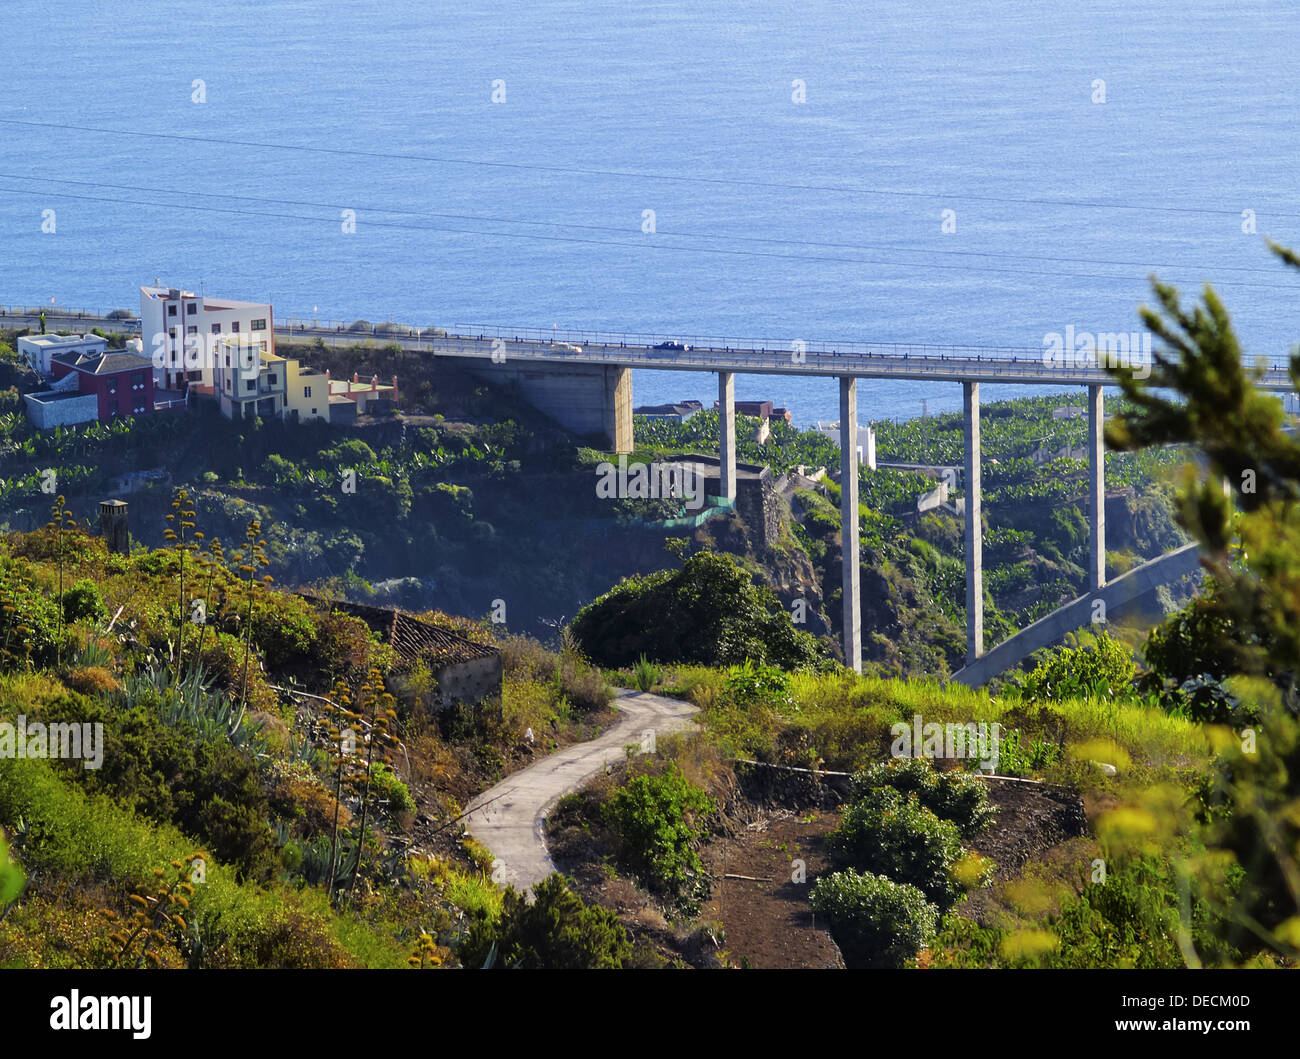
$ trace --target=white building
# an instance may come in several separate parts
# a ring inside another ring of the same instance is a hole
[[[33,370],[44,376],[52,375],[51,359],[55,354],[70,353],[103,354],[107,348],[107,339],[93,334],[75,335],[59,335],[47,334],[22,336],[17,341],[17,352],[24,362]]]
[[[859,463],[863,463],[872,471],[877,470],[876,445],[876,439],[874,427],[858,424],[858,436],[861,443],[857,447]],[[816,425],[816,430],[835,441],[837,445],[842,445],[842,435],[839,421],[828,422],[818,421]]]
[[[154,359],[155,386],[165,390],[184,390],[190,382],[214,387],[215,353],[232,335],[239,346],[251,344],[264,356],[275,356],[273,310],[270,304],[203,296],[177,288],[142,286],[140,290],[141,312],[141,333],[146,355]]]
[[[211,395],[218,401],[222,414],[231,419],[260,417],[264,419],[281,418],[285,413],[289,364],[297,369],[297,361],[286,362],[284,358],[228,336],[217,348],[217,362],[211,373],[213,379]],[[209,391],[203,383],[198,383],[201,394]]]

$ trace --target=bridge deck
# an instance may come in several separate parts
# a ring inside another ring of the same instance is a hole
[[[346,329],[343,325],[324,327],[293,319],[275,324],[276,337],[309,340],[319,338],[332,345],[371,341],[444,356],[481,358],[490,362],[494,352],[501,358],[551,364],[579,363],[644,369],[840,377],[1067,386],[1114,385],[1112,378],[1101,368],[1048,363],[1042,348],[918,344],[822,343],[752,339],[682,338],[687,350],[656,349],[660,342],[674,340],[663,336],[555,330],[460,327],[446,337]],[[47,315],[47,328],[121,328],[128,322],[90,315],[69,316]],[[1285,362],[1275,358],[1266,361],[1267,371],[1259,386],[1270,391],[1294,390]],[[0,320],[35,324],[37,317],[28,310],[9,310]],[[559,343],[580,347],[580,352],[557,349]]]

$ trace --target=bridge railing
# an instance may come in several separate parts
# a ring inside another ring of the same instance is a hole
[[[732,344],[742,340],[711,339],[712,345],[683,342],[687,350],[657,350],[649,340],[660,336],[628,333],[615,344],[612,333],[452,325],[445,336],[430,336],[425,328],[419,335],[366,330],[294,330],[293,334],[321,338],[331,345],[361,341],[401,341],[421,351],[488,358],[495,338],[510,343],[507,358],[580,363],[616,363],[645,370],[681,369],[789,372],[797,369],[791,351],[755,344],[747,346]],[[832,352],[809,348],[798,363],[806,372],[831,375],[888,368],[888,374],[899,374],[900,361],[912,370],[906,374],[948,381],[953,377],[1074,385],[1096,384],[1114,385],[1111,377],[1099,368],[1052,368],[1045,364],[1042,351],[1019,347],[951,346],[932,344],[855,344]],[[557,344],[578,345],[583,352],[554,350]],[[1272,386],[1287,382],[1285,373],[1265,381]],[[982,368],[972,377],[972,363]]]
[[[629,332],[471,324],[416,328],[381,320],[354,331],[357,322],[293,314],[276,318],[276,331],[328,336],[334,340],[417,341],[420,346],[444,340],[433,336],[443,330],[450,338],[490,339],[551,344],[556,343],[629,350],[629,355],[639,348],[648,350],[664,343],[678,343],[692,348],[670,351],[673,363],[705,366],[710,362],[690,354],[725,355],[739,353],[768,357],[761,366],[788,369],[794,365],[793,356],[798,351],[819,368],[831,368],[824,356],[895,358],[940,363],[954,360],[995,361],[1020,374],[1042,374],[1045,367],[1043,349],[1023,346],[917,343],[879,343],[854,340],[835,341],[794,337],[768,338],[687,335],[680,332],[664,333]],[[123,309],[106,310],[50,305],[0,307],[0,317],[37,317],[44,311],[48,323],[82,320],[98,322]],[[1289,358],[1246,356],[1248,364],[1263,358],[1270,372],[1287,373]],[[131,319],[112,321],[130,329],[139,326],[138,316]],[[1067,373],[1075,378],[1088,369],[1072,369]],[[658,359],[652,355],[644,366],[653,368]],[[657,357],[669,355],[665,349]]]
[[[107,319],[114,312],[130,312],[135,319],[135,311],[119,306],[109,309],[93,309],[81,307],[70,307],[53,304],[30,306],[0,306],[0,318],[18,316],[37,317],[43,312],[49,320],[64,318],[95,320]]]

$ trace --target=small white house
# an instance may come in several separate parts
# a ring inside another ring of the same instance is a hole
[[[29,367],[43,376],[52,375],[51,359],[55,354],[69,353],[103,354],[107,348],[107,339],[93,334],[69,335],[58,335],[48,334],[21,336],[17,343],[18,354]]]

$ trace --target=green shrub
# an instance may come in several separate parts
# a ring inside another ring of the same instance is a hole
[[[378,798],[388,803],[387,808],[390,813],[413,813],[416,809],[416,804],[406,784],[401,781],[387,763],[380,762],[374,766],[372,781]]]
[[[1176,686],[1205,675],[1212,679],[1223,679],[1241,670],[1242,642],[1260,641],[1265,650],[1270,646],[1267,636],[1260,637],[1256,629],[1240,628],[1218,583],[1211,580],[1182,609],[1170,615],[1163,623],[1152,628],[1143,649],[1143,655],[1153,677]]]
[[[728,674],[724,695],[731,703],[742,708],[749,708],[759,705],[782,708],[792,705],[789,676],[775,667],[759,664],[747,660],[740,665],[732,667]]]
[[[598,669],[588,663],[575,653],[566,651],[561,657],[556,667],[553,679],[557,695],[568,701],[571,707],[581,713],[593,713],[605,710],[616,695]]]
[[[1132,691],[1136,665],[1128,648],[1105,632],[1096,637],[1095,644],[1077,647],[1062,647],[1053,652],[1028,675],[1023,688],[1024,697],[1031,702],[1067,698],[1094,696],[1108,698],[1122,697]]]
[[[704,550],[687,559],[681,569],[628,578],[578,612],[570,628],[581,649],[600,665],[615,668],[631,666],[642,653],[663,663],[683,662],[714,666],[739,664],[750,659],[792,669],[814,666],[822,653],[814,636],[795,627],[789,613],[770,589],[755,585],[750,573],[729,556]]]
[[[639,691],[648,692],[662,680],[662,671],[652,663],[642,654],[639,658],[633,670],[634,681]]]
[[[834,873],[817,881],[809,895],[812,912],[829,920],[833,936],[850,968],[902,968],[934,937],[938,913],[918,887],[876,875],[849,870]]]
[[[1186,965],[1179,937],[1181,930],[1205,966],[1229,966],[1242,960],[1242,953],[1219,939],[1223,924],[1222,915],[1194,891],[1188,895],[1185,924],[1180,921],[1177,871],[1166,857],[1149,854],[1125,855],[1110,860],[1105,880],[1086,883],[1081,893],[1069,896],[1042,922],[1016,931],[990,925],[979,926],[959,915],[946,916],[935,940],[933,967],[1032,967],[1087,969],[1110,968],[1178,968]]]
[[[99,589],[95,582],[84,579],[73,584],[63,595],[63,610],[65,623],[83,622],[92,623],[100,621],[106,614],[106,608]]]
[[[252,633],[254,642],[261,650],[268,667],[275,669],[300,660],[311,651],[317,636],[317,627],[309,604],[298,597],[282,593],[259,597],[254,603],[252,618]]]
[[[17,899],[23,887],[25,880],[24,874],[10,856],[3,832],[0,828],[0,917],[7,911],[11,903]]]
[[[971,838],[987,829],[997,810],[988,804],[988,791],[984,782],[963,771],[938,772],[928,760],[921,758],[900,758],[884,763],[874,763],[853,777],[849,800],[856,801],[866,798],[879,789],[889,787],[906,796],[915,794],[920,804],[942,819],[953,822],[964,840]]]
[[[1057,764],[1062,758],[1062,746],[1043,737],[1036,737],[1027,748],[1022,745],[1022,735],[1020,729],[1015,729],[1001,738],[998,756],[998,771],[1000,775],[1016,777],[1028,776]]]
[[[0,562],[0,669],[47,665],[55,660],[58,623],[58,609],[56,603],[36,588],[18,567]]]
[[[200,738],[193,725],[183,722],[169,724],[163,720],[163,695],[174,706],[172,691],[162,692],[149,680],[128,677],[128,691],[112,700],[92,699],[79,695],[66,695],[40,708],[41,720],[103,724],[103,761],[100,769],[71,769],[75,782],[93,792],[109,795],[120,805],[160,823],[172,823],[207,846],[215,854],[235,867],[241,876],[265,881],[278,869],[276,844],[269,820],[273,814],[255,763],[229,741],[220,725],[216,737]]]
[[[553,874],[533,887],[533,902],[510,886],[504,895],[499,919],[480,918],[469,928],[458,950],[458,958],[467,968],[586,969],[619,969],[631,957],[632,947],[627,934],[612,911],[585,904],[560,875]]]
[[[952,867],[962,856],[959,830],[954,823],[940,819],[920,802],[915,794],[905,796],[891,787],[881,787],[869,791],[845,809],[840,826],[826,837],[826,847],[834,867],[884,875],[896,881],[916,886],[943,912],[959,900],[963,889],[952,874]]]
[[[649,887],[666,891],[689,902],[708,889],[703,878],[703,867],[693,846],[707,831],[699,818],[717,810],[715,804],[706,792],[692,784],[673,762],[659,775],[637,775],[619,788],[602,808],[603,819],[618,841],[618,859],[625,868],[635,874]]]
[[[1162,701],[1168,711],[1200,723],[1227,725],[1235,729],[1257,725],[1260,720],[1260,709],[1256,702],[1242,702],[1220,679],[1205,672],[1164,690]]]

